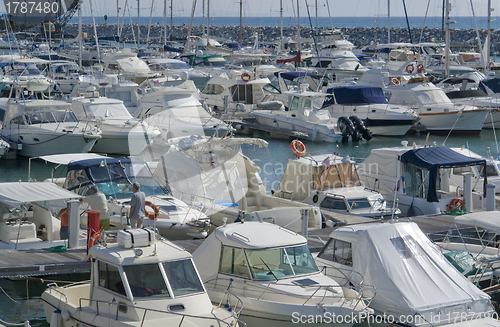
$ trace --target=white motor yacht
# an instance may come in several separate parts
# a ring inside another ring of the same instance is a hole
[[[92,149],[92,152],[111,154],[128,155],[139,154],[148,144],[152,140],[162,134],[158,129],[149,126],[146,122],[133,117],[124,105],[122,101],[115,99],[100,96],[93,87],[87,93],[82,93],[80,97],[75,97],[71,99],[72,109],[78,119],[82,122],[86,122],[90,124],[95,124],[101,131],[101,137]]]
[[[217,228],[198,248],[192,255],[197,266],[205,268],[200,273],[201,278],[213,303],[224,301],[226,292],[230,292],[239,297],[244,304],[240,317],[250,326],[292,326],[300,322],[307,325],[318,324],[333,324],[340,326],[353,326],[353,321],[338,322],[348,316],[368,315],[371,311],[365,302],[365,298],[353,288],[341,285],[319,271],[309,251],[306,238],[287,229],[273,224],[256,222],[244,222],[230,224]],[[238,298],[229,299],[229,304],[234,305]],[[307,319],[314,316],[313,322]],[[343,318],[332,318],[337,320],[331,320],[331,316]]]
[[[415,145],[411,148],[405,140],[400,147],[372,149],[370,155],[359,165],[357,169],[361,182],[367,187],[382,193],[389,203],[398,202],[402,213],[410,216],[428,214],[438,214],[448,211],[450,203],[455,199],[463,196],[463,187],[458,187],[451,184],[447,169],[467,169],[471,166],[481,165],[486,170],[486,160],[479,158],[472,158],[459,153],[453,149],[444,146],[434,147],[419,147]],[[484,178],[482,186],[472,192],[473,208],[484,208],[487,178]]]
[[[142,226],[157,228],[161,235],[170,239],[201,238],[206,238],[210,222],[203,210],[207,209],[192,205],[188,206],[185,202],[172,196],[168,190],[157,183],[148,167],[145,163],[133,161],[129,158],[107,158],[105,159],[93,159],[73,161],[68,164],[67,175],[63,187],[84,196],[90,194],[89,188],[93,185],[97,186],[100,193],[104,194],[108,200],[108,213],[110,217],[110,224],[112,228],[123,229],[128,225],[128,214],[130,210],[130,201],[132,194],[132,184],[137,181],[141,186],[141,190],[146,196],[146,215]]]
[[[400,214],[400,210],[388,207],[383,195],[376,191],[364,187],[359,178],[354,162],[348,157],[343,158],[337,155],[324,155],[306,156],[296,159],[289,159],[285,171],[278,187],[272,194],[277,197],[287,198],[313,205],[317,205],[324,211],[350,214],[376,218],[388,218]]]
[[[158,72],[162,73],[165,77],[181,78],[188,79],[192,80],[198,88],[203,89],[208,81],[211,77],[209,73],[196,69],[194,69],[185,62],[177,59],[163,58],[153,58],[147,60],[151,69]]]
[[[62,101],[52,100],[42,100],[26,98],[11,98],[7,104],[3,125],[0,131],[2,137],[12,143],[17,144],[17,149],[19,154],[26,157],[35,157],[45,155],[66,153],[89,152],[100,137],[100,132],[97,127],[91,125],[86,122],[82,122],[78,120],[71,108],[71,104]]]
[[[391,136],[403,136],[413,125],[419,121],[419,117],[417,113],[408,106],[402,105],[388,104],[382,89],[383,88],[359,85],[353,86],[337,87],[328,89],[327,93],[331,94],[323,104],[323,108],[329,110],[331,116],[335,118],[358,116],[363,122],[365,127],[369,129],[374,135]]]
[[[420,229],[416,223],[410,222],[363,224],[341,227],[332,232],[328,241],[315,257],[317,265],[326,269],[326,275],[335,278],[344,278],[345,275],[338,274],[337,268],[355,272],[361,275],[366,283],[376,288],[376,293],[370,305],[376,314],[368,319],[369,325],[382,326],[482,326],[500,326],[500,320],[494,319],[495,313],[489,296],[478,288],[452,266]]]
[[[290,98],[288,109],[272,110],[267,109],[259,110],[254,110],[252,114],[260,125],[285,133],[293,135],[294,133],[299,137],[315,141],[332,142],[338,142],[347,140],[351,135],[354,140],[358,140],[357,131],[351,131],[356,132],[356,136],[352,133],[341,131],[338,120],[332,118],[328,110],[321,108],[326,94],[302,90],[300,91],[291,91],[285,92]]]
[[[259,146],[267,149],[267,141],[256,138],[235,138],[193,137],[183,138],[172,144],[167,152],[160,159],[154,173],[155,178],[164,186],[168,185],[174,196],[189,203],[192,196],[196,196],[197,201],[206,200],[211,223],[216,226],[223,225],[224,218],[229,222],[244,220],[249,221],[262,221],[271,222],[298,232],[303,228],[302,216],[307,214],[308,224],[308,229],[321,229],[323,224],[320,211],[315,204],[307,204],[293,200],[278,198],[268,194],[259,173],[259,167],[250,159],[241,153],[241,146],[245,144]]]
[[[208,327],[212,326],[229,327],[238,327],[238,313],[231,308],[225,308],[224,304],[216,306],[212,304],[189,253],[182,248],[164,239],[155,239],[154,230],[133,229],[118,232],[118,244],[98,244],[91,247],[89,253],[91,264],[91,273],[90,280],[75,283],[65,286],[59,286],[55,283],[50,283],[41,297],[48,322],[53,326],[69,327],[77,325],[129,327],[144,326],[193,326]]]

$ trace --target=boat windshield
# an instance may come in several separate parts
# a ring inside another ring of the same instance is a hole
[[[298,246],[260,250],[252,250],[246,249],[245,252],[249,264],[251,269],[253,279],[260,280],[270,280],[298,276],[317,272],[318,269],[308,249],[307,245],[300,245]]]
[[[53,111],[49,112],[36,112],[25,115],[26,121],[30,124],[58,123],[63,122],[77,122],[77,118],[75,116],[73,112],[63,111]]]
[[[379,195],[372,196],[368,198],[371,204],[374,209],[385,209],[386,203],[386,202],[383,196],[379,194]]]
[[[182,296],[191,294],[204,292],[204,289],[197,273],[191,260],[192,259],[183,259],[183,260],[164,262],[162,264],[166,274],[172,290],[175,296]]]
[[[160,67],[161,66],[166,69],[184,69],[188,70],[192,68],[186,63],[182,62],[171,62],[169,63],[160,63]]]
[[[353,209],[362,209],[371,208],[372,206],[368,199],[366,198],[360,198],[356,199],[348,199],[349,204],[352,210]]]
[[[125,273],[134,299],[147,298],[161,298],[170,297],[170,294],[158,264],[147,264],[143,265],[138,265],[122,266]]]
[[[447,103],[451,103],[451,101],[442,90],[426,90],[424,91],[416,91],[415,94],[419,100],[421,104],[425,105],[438,104]]]

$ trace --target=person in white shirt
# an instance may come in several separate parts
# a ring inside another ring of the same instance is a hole
[[[95,184],[90,187],[90,192],[91,194],[81,199],[82,204],[84,202],[89,204],[92,210],[100,211],[100,228],[106,230],[110,230],[110,217],[108,212],[107,201],[105,195],[99,192],[98,188]]]

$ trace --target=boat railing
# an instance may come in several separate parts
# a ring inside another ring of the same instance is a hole
[[[100,310],[99,306],[109,308],[109,312],[111,313],[111,307],[116,305],[116,312],[113,320],[118,321],[120,312],[127,312],[129,308],[137,311],[137,317],[141,317],[141,327],[144,323],[148,313],[156,313],[170,315],[176,315],[182,317],[177,327],[185,325],[192,326],[192,322],[188,322],[184,324],[186,318],[190,318],[210,320],[215,320],[219,327],[223,326],[234,327],[236,321],[241,322],[246,326],[246,324],[239,319],[239,314],[242,310],[236,311],[227,309],[230,312],[234,312],[233,315],[234,320],[226,321],[222,319],[215,317],[213,313],[209,316],[201,316],[176,312],[171,309],[164,310],[151,308],[148,308],[126,303],[121,301],[111,301],[83,298],[79,298],[79,302],[78,311],[83,311],[83,308],[90,308],[94,302],[96,306],[95,312],[98,317],[100,314]],[[88,302],[87,306],[82,305],[83,302]],[[138,311],[144,311],[140,316]],[[168,309],[171,306],[167,306]],[[238,298],[240,302],[242,301]]]
[[[68,298],[67,297],[64,293],[56,289],[56,287],[58,287],[57,283],[51,283],[47,284],[47,288],[49,288],[51,292],[52,291],[53,291],[60,294],[60,295],[64,296],[66,304],[68,302]]]
[[[362,301],[364,306],[366,304],[365,300],[369,300],[370,303],[372,298],[362,298],[359,294],[354,298],[349,298],[345,296],[343,289],[345,287],[355,290],[353,287],[347,284],[343,286],[337,283],[327,284],[316,284],[304,286],[299,283],[292,281],[290,283],[282,284],[275,281],[259,280],[254,280],[259,283],[234,283],[232,278],[221,278],[219,275],[214,282],[212,287],[215,289],[219,286],[225,288],[227,284],[227,290],[232,290],[233,293],[249,294],[253,293],[259,301],[267,295],[284,295],[290,297],[298,298],[303,300],[302,305],[311,305],[312,300],[317,301],[318,297],[321,299],[319,303],[314,303],[314,305],[327,305],[342,302],[342,305],[351,305],[355,302],[354,307],[357,307]],[[311,294],[305,295],[293,294],[288,291],[282,291],[273,287],[277,285],[303,287],[313,290]],[[330,302],[327,300],[334,300]]]
[[[322,266],[322,272],[326,275],[331,277],[335,279],[341,286],[350,288],[354,290],[358,293],[358,297],[356,298],[357,304],[362,301],[368,306],[369,306],[376,294],[376,290],[375,286],[365,284],[363,276],[360,273],[353,270],[332,266]]]
[[[200,212],[208,216],[208,215],[215,206],[215,200],[204,196],[184,192],[180,191],[176,191],[176,198],[182,201],[188,205],[189,209],[186,214],[184,221],[186,220],[191,210],[191,209],[195,209]],[[204,218],[198,217],[198,220],[208,219],[210,218]]]

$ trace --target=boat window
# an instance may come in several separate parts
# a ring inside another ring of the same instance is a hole
[[[498,176],[498,173],[496,169],[494,164],[487,164],[486,169],[486,173],[487,177],[494,176]],[[478,165],[480,176],[484,178],[484,166],[480,165],[479,167]]]
[[[133,296],[135,299],[139,298],[162,297],[170,297],[168,289],[158,264],[146,264],[144,265],[137,265],[123,266],[123,269],[126,275],[129,286]]]
[[[371,204],[374,209],[381,209],[385,208],[385,204],[386,202],[383,196],[381,195],[376,195],[368,198]]]
[[[311,108],[312,102],[310,97],[304,97],[302,100],[302,108]]]
[[[348,202],[352,210],[353,209],[362,209],[371,208],[371,204],[368,200],[367,198],[360,198],[356,199],[349,199]]]
[[[451,103],[451,101],[442,90],[427,90],[423,91],[419,91],[415,92],[415,93],[421,104],[425,105],[441,103]]]
[[[22,116],[17,116],[19,117],[16,117],[11,120],[11,124],[17,124],[24,125],[24,121]]]
[[[230,89],[233,101],[241,101],[247,104],[253,104],[253,88],[251,84],[250,85],[246,84],[248,85],[234,85],[230,87]]]
[[[293,97],[292,102],[290,108],[290,110],[297,110],[298,108],[299,102],[299,98],[297,97]]]
[[[453,174],[456,175],[462,175],[463,173],[472,172],[472,167],[468,166],[470,167],[461,167],[453,168]]]
[[[275,94],[280,94],[280,92],[275,86],[271,84],[266,84],[268,85],[263,86],[263,90],[270,93]]]
[[[404,168],[405,188],[406,195],[418,197],[422,198],[426,198],[429,186],[429,178],[430,174],[428,170],[423,170],[417,167],[410,164],[404,164]],[[436,177],[436,189],[440,189],[440,178],[439,173]]]
[[[302,275],[317,272],[318,269],[306,245],[301,245],[299,246],[283,248],[278,248],[262,250],[245,250],[252,273],[252,277],[257,280],[270,280]]]
[[[345,202],[344,198],[338,198],[330,196],[326,196],[322,202],[320,203],[320,207],[322,208],[336,210],[347,210],[347,206]]]
[[[318,257],[335,262],[345,265],[351,266],[353,265],[352,258],[352,243],[331,238],[328,242],[323,248],[318,255]]]
[[[250,278],[250,274],[249,272],[245,255],[242,249],[225,246],[223,245],[220,265],[219,272],[243,277]]]
[[[102,261],[98,261],[99,277],[99,286],[103,287],[107,289],[122,295],[126,296],[126,294],[120,274],[118,267],[104,262]]]
[[[222,85],[212,84],[207,84],[205,88],[203,89],[202,93],[205,94],[215,94],[213,95],[221,94],[224,90],[223,86]]]
[[[411,235],[404,235],[399,237],[391,238],[391,242],[398,252],[403,258],[408,259],[415,256],[421,255],[422,250],[417,242],[413,238]]]
[[[192,263],[191,259],[186,259],[182,260],[169,262],[164,262],[163,266],[172,290],[175,296],[179,296],[191,294],[196,293],[204,292],[204,290],[198,275]]]

